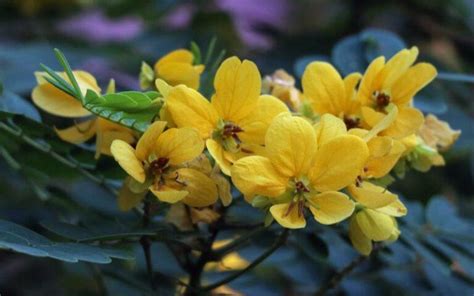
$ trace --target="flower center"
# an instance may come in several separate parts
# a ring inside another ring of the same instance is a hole
[[[376,91],[373,93],[373,97],[375,101],[376,105],[379,109],[382,109],[389,105],[390,101],[390,96],[387,94],[383,92]]]
[[[166,168],[167,168],[169,160],[170,159],[162,157],[155,160],[150,163],[149,168],[150,171],[153,175],[158,176],[162,175]]]
[[[310,191],[302,181],[297,181],[295,184],[295,190],[297,194],[302,194],[310,192]]]
[[[358,118],[354,116],[344,116],[343,120],[346,126],[347,130],[358,127],[360,123],[360,118]]]
[[[234,123],[226,123],[223,128],[222,134],[224,138],[232,137],[235,140],[240,143],[240,140],[238,136],[238,133],[243,132],[244,130],[238,126],[233,124]]]
[[[228,122],[221,120],[216,130],[214,130],[212,137],[217,141],[219,141],[226,150],[232,152],[237,152],[241,151],[241,141],[238,134],[244,131],[241,127],[231,122]]]

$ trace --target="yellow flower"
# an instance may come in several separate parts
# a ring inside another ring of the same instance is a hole
[[[385,115],[394,104],[398,109],[398,114],[394,122],[381,134],[399,139],[410,135],[414,133],[419,129],[423,122],[423,114],[419,111],[411,106],[413,98],[416,94],[419,91],[435,78],[437,72],[433,65],[426,63],[420,63],[413,65],[418,55],[418,49],[414,46],[410,50],[406,49],[399,52],[386,63],[383,56],[376,59],[369,65],[361,81],[356,98],[362,103],[362,115],[365,122],[369,127],[375,126]]]
[[[246,60],[242,62],[235,56],[224,61],[217,72],[214,80],[215,94],[209,103],[199,92],[182,85],[168,89],[160,87],[166,91],[164,111],[174,124],[179,127],[192,127],[197,129],[203,139],[207,140],[206,145],[209,151],[221,168],[224,174],[229,175],[231,164],[241,157],[253,154],[257,154],[261,151],[266,131],[272,119],[277,115],[283,112],[288,112],[286,105],[278,99],[268,95],[260,96],[261,86],[261,80],[259,72],[255,64]]]
[[[424,124],[422,126],[419,132],[420,137],[423,139],[424,143],[430,147],[439,151],[447,151],[454,143],[459,137],[462,131],[452,129],[447,122],[440,120],[433,114],[428,114],[425,118]]]
[[[120,139],[128,143],[135,143],[135,135],[133,131],[118,124],[114,123],[102,118],[93,118],[74,125],[74,126],[64,129],[54,129],[61,139],[72,144],[80,144],[86,142],[96,135],[96,159],[102,154],[111,155],[110,150],[110,146],[113,140]],[[46,73],[42,72],[36,72],[35,75],[37,79],[38,86],[33,89],[32,96],[33,102],[39,107],[49,113],[63,117],[87,117],[93,115],[83,107],[80,101],[63,92],[45,80]],[[101,90],[97,84],[96,79],[89,73],[82,71],[73,71],[82,92],[86,93],[87,89],[90,89],[99,94]],[[66,74],[63,72],[58,74],[63,78],[69,81]]]
[[[231,252],[226,255],[218,262],[207,263],[205,267],[205,271],[225,271],[240,270],[245,268],[251,263],[244,258],[239,255],[238,252]],[[227,239],[223,240],[219,240],[214,242],[211,248],[216,251],[232,242],[232,239]]]
[[[358,136],[367,141],[367,145],[369,150],[369,157],[360,176],[361,179],[378,178],[382,178],[390,172],[397,163],[406,150],[405,146],[402,142],[386,136],[376,136],[370,137],[371,132],[363,129],[352,129],[348,133]]]
[[[51,114],[59,116],[72,118],[88,116],[92,114],[88,110],[84,109],[81,102],[77,99],[63,92],[48,82],[44,77],[48,75],[44,72],[35,72],[38,85],[32,90],[32,100],[38,107]],[[90,73],[82,71],[73,71],[74,76],[75,76],[82,93],[85,94],[89,88],[90,89],[99,94],[101,90],[97,84],[96,80]],[[67,81],[70,82],[65,72],[58,72],[57,74]]]
[[[193,65],[194,56],[189,50],[183,49],[179,49],[171,52],[159,59],[154,65],[155,77],[164,80],[170,85],[174,86],[182,84],[194,89],[198,89],[200,84],[200,76],[204,69],[204,65]]]
[[[294,77],[290,75],[283,69],[279,69],[274,72],[271,76],[265,76],[263,81],[262,86],[263,93],[269,94],[283,101],[289,106],[291,110],[297,111],[300,107],[302,102],[302,95],[299,90],[295,86],[295,81]]]
[[[217,199],[217,188],[214,182],[208,176],[194,169],[179,167],[200,155],[204,148],[204,144],[197,131],[192,128],[172,128],[164,131],[167,122],[157,121],[151,125],[139,140],[135,149],[127,143],[121,140],[114,140],[111,147],[112,154],[121,167],[137,182],[129,188],[135,192],[150,190],[161,202],[174,203],[181,201],[187,205],[194,207],[203,207],[213,204]],[[123,200],[124,208],[131,208],[136,205],[136,199],[134,204]]]
[[[190,168],[195,169],[203,173],[211,178],[215,183],[218,189],[219,198],[224,206],[229,206],[232,201],[231,188],[230,182],[226,177],[222,175],[221,171],[218,165],[216,164],[212,168],[209,158],[204,154],[200,155],[191,161],[186,163],[184,166]]]
[[[312,62],[306,68],[303,74],[302,81],[303,92],[305,97],[309,100],[314,111],[320,115],[328,113],[340,118],[346,123],[347,128],[351,128],[358,127],[360,122],[360,104],[356,97],[356,87],[362,76],[358,73],[353,73],[347,76],[343,79],[337,71],[331,64],[324,62]]]
[[[360,173],[369,155],[366,143],[359,137],[347,134],[345,125],[343,121],[329,114],[324,114],[314,128],[304,118],[291,116],[287,114],[281,114],[275,118],[268,129],[265,140],[266,153],[267,157],[259,156],[250,156],[238,160],[232,168],[231,174],[233,182],[246,197],[250,201],[257,196],[267,197],[271,204],[269,210],[275,220],[285,228],[303,228],[306,224],[304,213],[305,207],[309,208],[315,218],[319,223],[326,224],[336,223],[350,216],[354,209],[354,205],[348,196],[338,191],[352,183]]]
[[[391,193],[384,188],[375,185],[369,182],[364,181],[357,185],[352,185],[348,188],[351,195],[358,203],[356,213],[351,217],[349,227],[349,237],[354,247],[363,255],[369,255],[372,250],[372,241],[378,242],[383,241],[395,241],[400,233],[398,229],[396,221],[393,217],[400,217],[407,214],[407,209],[395,194]]]

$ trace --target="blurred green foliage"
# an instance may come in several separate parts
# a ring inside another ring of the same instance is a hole
[[[388,57],[403,47],[417,45],[424,59],[435,64],[440,72],[439,78],[415,99],[415,104],[423,111],[435,114],[463,133],[453,150],[446,155],[447,167],[433,169],[427,174],[412,172],[393,186],[407,205],[409,213],[401,222],[401,238],[358,266],[333,293],[347,295],[469,295],[474,289],[474,186],[474,103],[472,99],[474,64],[474,5],[471,0],[349,1],[306,0],[294,1],[244,1],[231,5],[226,1],[148,1],[19,0],[0,3],[0,153],[0,249],[0,294],[11,295],[131,295],[172,295],[177,286],[176,280],[185,274],[168,246],[175,243],[185,250],[197,248],[195,233],[180,233],[159,219],[144,229],[138,222],[135,213],[123,213],[118,210],[114,196],[124,175],[108,157],[102,157],[96,162],[91,144],[76,146],[60,141],[50,126],[62,126],[68,123],[40,112],[30,104],[30,92],[36,83],[32,72],[40,70],[39,63],[56,66],[52,48],[62,48],[73,68],[83,68],[94,73],[104,87],[111,77],[116,80],[119,91],[138,89],[138,74],[142,60],[151,64],[169,50],[188,46],[192,39],[205,49],[213,36],[217,36],[216,52],[222,50],[255,60],[264,75],[282,67],[298,76],[310,60],[331,60],[343,74],[363,70],[371,59],[381,54]],[[251,272],[232,282],[230,287],[247,295],[312,295],[338,271],[357,257],[344,234],[345,224],[329,228],[310,223],[306,229],[290,236],[288,243]],[[240,256],[250,261],[262,254],[273,242],[280,230],[272,227],[250,238],[239,251]],[[151,291],[146,278],[146,268],[137,240],[144,234],[151,234],[159,291]],[[263,219],[257,210],[247,207],[239,200],[230,207],[226,222],[230,225],[253,225]],[[219,238],[252,233],[244,227],[221,232]],[[210,284],[234,272],[205,273],[205,280]],[[125,39],[106,34],[116,30],[126,32],[131,26],[138,30]],[[77,31],[81,17],[89,20],[92,31]],[[88,14],[99,11],[104,19],[88,18]],[[205,82],[211,88],[211,79],[204,77]],[[51,258],[39,259],[21,254]],[[132,22],[124,22],[124,18],[132,17]],[[105,33],[93,35],[105,27]],[[450,73],[465,73],[461,77]]]

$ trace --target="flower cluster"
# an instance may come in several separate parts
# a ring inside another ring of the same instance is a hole
[[[223,60],[214,77],[214,94],[208,99],[200,91],[200,76],[205,69],[204,65],[195,64],[193,54],[183,49],[174,51],[157,61],[153,68],[143,63],[140,78],[142,88],[156,88],[163,103],[161,110],[145,132],[141,134],[100,117],[80,122],[65,130],[57,130],[58,135],[68,142],[81,143],[97,135],[97,153],[110,154],[128,174],[118,200],[121,209],[128,210],[138,205],[150,191],[161,202],[188,207],[193,210],[193,222],[213,222],[218,216],[211,208],[219,199],[225,207],[232,203],[231,188],[235,186],[249,204],[267,213],[265,224],[275,221],[283,227],[293,229],[304,228],[310,215],[320,224],[329,225],[349,219],[349,236],[355,248],[362,254],[370,254],[373,242],[396,240],[400,234],[395,218],[407,215],[407,210],[397,195],[385,188],[393,180],[392,173],[401,176],[408,167],[424,171],[435,165],[445,164],[440,152],[448,149],[460,134],[432,115],[426,116],[412,105],[414,96],[437,76],[436,69],[429,63],[415,63],[419,50],[415,47],[401,51],[387,61],[382,57],[375,59],[363,74],[353,73],[343,78],[330,63],[316,61],[307,65],[301,80],[302,90],[297,89],[295,79],[282,69],[263,79],[254,62],[233,57]],[[38,73],[38,84],[32,95],[34,102],[49,113],[65,117],[83,117],[91,115],[77,100],[55,88]],[[76,70],[74,74],[82,88],[101,92],[95,80],[89,73]],[[170,211],[177,211],[178,207],[171,207]],[[172,216],[167,219],[176,224]]]

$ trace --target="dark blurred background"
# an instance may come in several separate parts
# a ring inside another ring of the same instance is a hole
[[[433,113],[450,123],[453,128],[462,130],[462,135],[452,150],[446,154],[447,166],[430,169],[429,173],[410,172],[404,179],[395,183],[393,188],[407,200],[420,202],[424,206],[435,196],[441,196],[453,204],[461,217],[472,223],[474,208],[474,95],[474,0],[406,0],[402,1],[340,0],[211,0],[182,1],[175,0],[154,1],[143,0],[0,0],[0,80],[6,93],[28,99],[35,82],[33,72],[38,71],[40,62],[59,70],[51,48],[57,47],[64,51],[74,68],[87,70],[95,75],[104,88],[110,77],[115,79],[119,90],[138,89],[138,75],[142,60],[151,64],[164,54],[176,48],[187,47],[193,40],[204,49],[213,37],[217,37],[217,46],[229,54],[255,60],[264,76],[282,67],[297,77],[301,74],[301,66],[313,59],[331,60],[334,46],[344,38],[371,28],[383,29],[395,33],[409,46],[417,45],[420,50],[420,59],[435,64],[442,74],[415,104],[424,111]],[[67,287],[78,287],[77,294],[94,291],[94,281],[83,280],[88,266],[78,265],[74,268],[48,259],[37,259],[7,252],[0,252],[0,295],[74,295]],[[43,207],[46,196],[77,192],[81,186],[63,182],[64,175],[56,176],[54,166],[41,177],[29,178],[30,174],[10,168],[8,159],[0,157],[0,218],[39,228],[33,221],[51,214]],[[49,167],[50,160],[42,156],[36,157],[26,148],[18,148],[19,162],[32,164],[45,160],[37,167]],[[0,142],[5,147],[16,146],[4,132],[0,130]],[[116,205],[104,203],[103,207],[114,213]],[[42,114],[45,123],[56,123],[52,117]],[[91,200],[81,201],[94,208],[101,207]],[[452,73],[464,74],[453,78]]]

